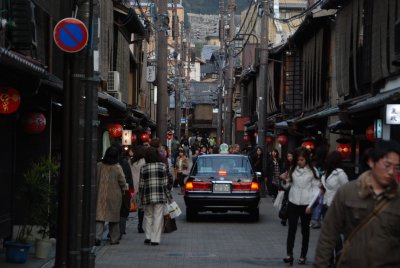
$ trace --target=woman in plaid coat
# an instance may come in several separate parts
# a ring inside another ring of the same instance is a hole
[[[166,168],[165,164],[160,161],[158,152],[154,147],[150,147],[146,150],[145,157],[146,164],[140,169],[139,192],[139,197],[144,208],[144,227],[146,238],[144,244],[159,245],[163,226],[163,208],[168,199],[167,192],[167,186],[168,182]]]

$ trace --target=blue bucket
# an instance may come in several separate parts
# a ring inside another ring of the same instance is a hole
[[[27,259],[29,254],[29,250],[32,244],[28,243],[24,244],[15,242],[13,241],[5,241],[4,244],[6,248],[6,260],[7,262],[16,263],[25,263]]]

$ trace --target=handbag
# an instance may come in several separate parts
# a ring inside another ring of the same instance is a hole
[[[283,200],[281,207],[278,214],[279,218],[283,220],[287,220],[288,218],[288,202],[289,204],[288,200]]]
[[[164,209],[164,215],[168,215],[173,219],[179,216],[182,212],[180,208],[175,201],[173,201],[165,204]]]
[[[275,199],[273,206],[279,211],[281,208],[284,197],[285,192],[283,191],[278,191],[278,193]]]
[[[164,215],[164,219],[163,232],[166,233],[170,233],[177,230],[177,227],[175,219],[170,217],[169,215]]]

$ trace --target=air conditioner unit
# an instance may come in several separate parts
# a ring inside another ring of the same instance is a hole
[[[110,93],[120,92],[120,75],[118,71],[110,71],[108,72],[107,85],[107,92]]]

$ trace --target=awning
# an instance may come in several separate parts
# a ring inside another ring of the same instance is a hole
[[[121,112],[126,112],[127,110],[127,105],[123,102],[106,93],[100,92],[98,92],[98,95],[99,103],[109,108],[117,110]]]
[[[109,114],[107,108],[99,106],[97,106],[98,108],[98,115],[109,116]]]
[[[332,123],[327,125],[327,127],[329,130],[329,131],[333,132],[339,130],[346,130],[351,129],[351,125],[350,127],[349,125],[345,123],[340,120],[336,121]]]
[[[352,113],[354,113],[378,107],[388,103],[392,101],[396,101],[400,99],[400,88],[386,92],[380,93],[377,94],[377,95],[367,98],[364,100],[360,101],[353,105],[347,108],[347,112]]]
[[[45,69],[35,64],[14,52],[1,47],[0,48],[0,65],[6,66],[8,68],[27,73],[42,78],[47,78],[49,74]]]
[[[294,118],[282,121],[275,123],[274,128],[277,129],[286,130],[288,129],[290,125],[294,123],[298,117],[297,117],[295,118]]]
[[[114,20],[115,24],[119,27],[119,29],[129,42],[131,38],[130,34],[137,34],[142,36],[146,36],[146,30],[143,23],[139,18],[134,9],[123,5],[124,4],[114,4]]]
[[[303,117],[297,120],[296,119],[296,123],[301,123],[310,120],[325,118],[326,117],[337,114],[339,111],[339,107],[330,107],[325,109],[314,113]]]

